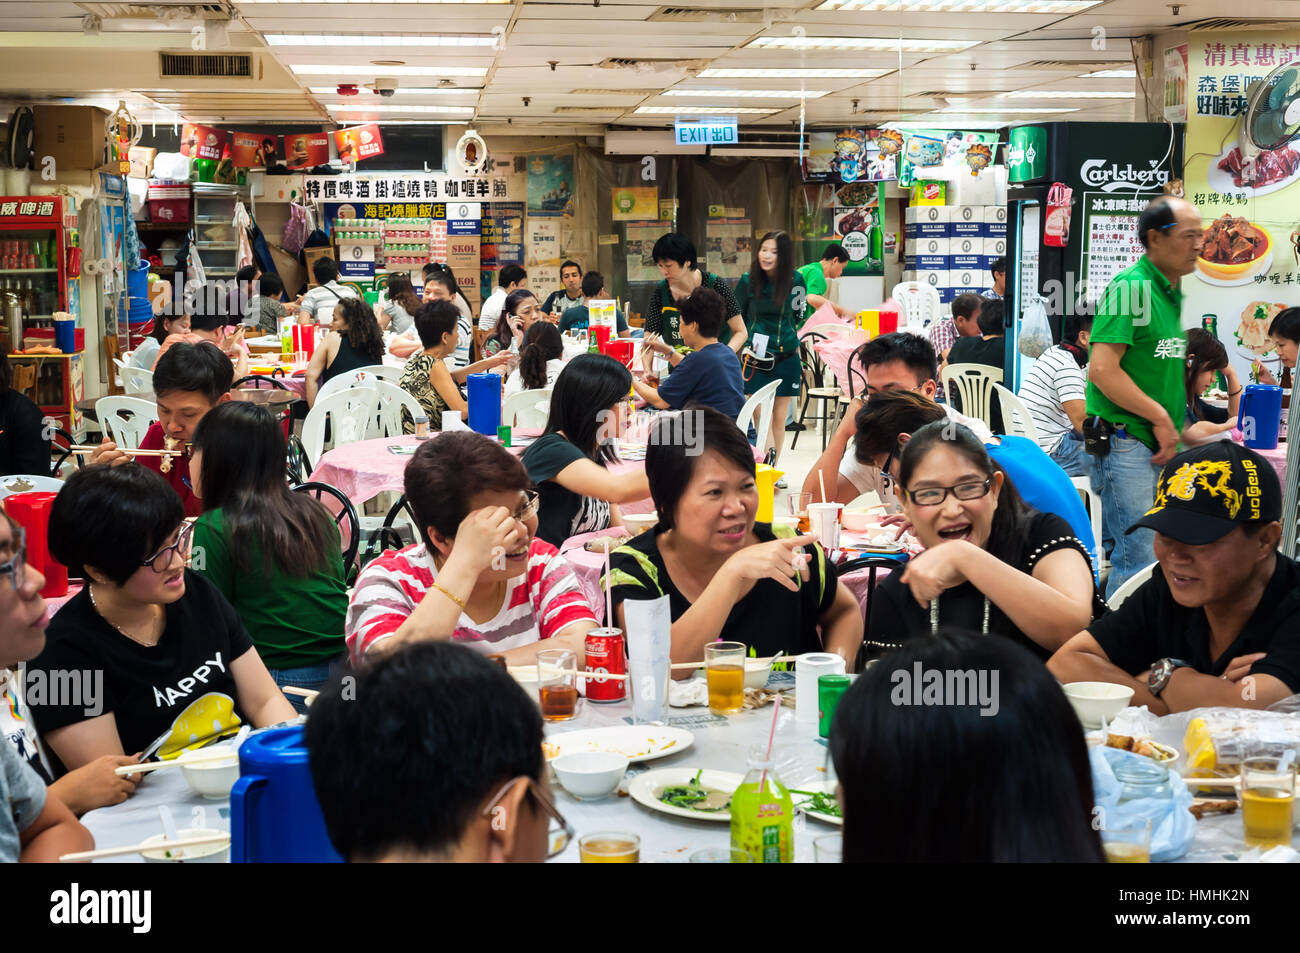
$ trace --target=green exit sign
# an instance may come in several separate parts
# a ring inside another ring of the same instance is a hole
[[[738,145],[738,123],[734,117],[724,117],[693,121],[675,120],[675,144],[683,146]]]

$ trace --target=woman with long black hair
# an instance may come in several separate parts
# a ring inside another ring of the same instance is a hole
[[[277,684],[316,690],[330,678],[330,665],[343,660],[347,586],[339,532],[327,510],[317,500],[290,491],[284,479],[285,439],[281,427],[264,407],[245,402],[227,402],[205,415],[194,432],[191,468],[196,493],[201,493],[205,509],[194,525],[194,569],[214,584],[234,607]]]
[[[492,356],[504,350],[513,350],[517,352],[525,332],[534,324],[545,317],[540,305],[532,291],[525,289],[518,289],[508,295],[497,322],[484,344],[484,356]]]
[[[384,350],[382,335],[372,310],[362,298],[342,298],[334,308],[332,322],[328,332],[315,350],[306,372],[305,396],[309,406],[313,404],[320,386],[335,376],[382,363]]]
[[[606,467],[617,460],[615,440],[625,429],[632,375],[622,363],[605,354],[580,354],[564,366],[553,387],[548,421],[543,435],[525,450],[522,460],[541,497],[537,537],[557,546],[571,536],[622,524],[617,505],[649,498],[649,485],[644,470],[614,475]]]
[[[748,330],[748,353],[742,354],[742,369],[746,376],[745,393],[748,398],[770,382],[779,381],[768,434],[758,434],[761,449],[775,448],[778,463],[783,446],[787,408],[790,399],[799,397],[802,373],[797,332],[804,319],[807,291],[803,276],[794,269],[792,241],[784,230],[765,233],[759,244],[749,272],[742,276],[735,290],[735,297]],[[757,357],[756,338],[763,344],[763,357]]]
[[[519,354],[519,367],[510,374],[505,384],[504,396],[508,397],[525,389],[551,389],[564,367],[562,337],[555,325],[545,321],[536,322],[525,334]]]
[[[1234,369],[1231,365],[1224,345],[1215,337],[1202,328],[1188,329],[1185,362],[1185,384],[1187,399],[1187,407],[1182,439],[1187,446],[1199,445],[1218,439],[1229,439],[1228,434],[1237,424],[1238,412],[1243,388]],[[1220,408],[1207,403],[1201,396],[1212,384],[1220,371],[1224,376],[1227,387],[1227,408]]]
[[[188,334],[191,329],[191,318],[189,314],[183,312],[172,316],[162,313],[155,315],[152,333],[133,351],[129,362],[130,366],[152,371],[163,341],[171,334]]]
[[[375,316],[381,328],[399,334],[406,332],[413,326],[413,315],[422,303],[407,274],[396,273],[389,276],[387,283],[387,301],[380,305],[375,305]]]

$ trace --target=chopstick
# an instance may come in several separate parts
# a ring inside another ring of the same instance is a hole
[[[575,672],[577,676],[589,679],[626,680],[631,677],[625,674],[597,673],[583,670]],[[536,675],[536,665],[527,666],[509,666],[508,670],[513,674],[517,673],[521,675]],[[559,669],[554,669],[554,673],[565,673]]]
[[[313,699],[319,695],[319,691],[303,689],[295,686],[282,686],[281,691],[286,694],[296,695],[308,699]]]
[[[165,841],[159,844],[139,844],[127,847],[109,848],[65,854],[59,857],[60,863],[72,863],[158,850],[170,851],[219,843],[230,843],[231,836],[228,832],[172,841]]]
[[[123,453],[134,456],[183,456],[187,450],[181,449],[170,450],[162,449],[133,449],[117,448]],[[71,454],[81,456],[88,456],[99,450],[99,446],[72,445],[69,450]]]
[[[164,768],[182,766],[200,766],[212,763],[231,760],[237,760],[237,752],[229,750],[219,753],[214,753],[208,756],[183,759],[179,758],[170,760],[138,764],[123,765],[114,770],[117,776],[125,776],[142,773],[147,773]]]
[[[1237,787],[1240,783],[1240,779],[1235,777],[1219,777],[1205,778],[1183,777],[1188,787]]]

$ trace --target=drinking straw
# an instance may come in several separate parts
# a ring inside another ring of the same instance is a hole
[[[827,498],[824,479],[824,471],[819,468],[818,474],[822,500],[823,505],[827,502]]]
[[[765,762],[770,762],[773,742],[782,699],[782,695],[777,693],[774,701],[773,716],[765,757]],[[760,785],[758,790],[760,794],[765,790],[765,783],[767,770],[765,766],[760,779]]]
[[[606,609],[606,626],[610,627],[614,627],[614,619],[612,611],[612,601],[610,575],[610,563],[609,548],[607,545],[604,549],[605,577],[604,582]]]

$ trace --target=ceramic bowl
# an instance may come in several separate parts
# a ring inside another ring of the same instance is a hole
[[[195,752],[188,753],[180,758],[180,769],[186,781],[194,792],[205,798],[216,800],[224,800],[229,798],[231,789],[240,776],[240,772],[237,754],[232,751],[227,759],[213,760],[213,752],[206,749],[200,749]],[[192,758],[203,760],[192,765],[185,763]]]
[[[560,784],[572,796],[579,801],[598,800],[608,797],[616,791],[626,772],[630,760],[625,755],[609,752],[580,752],[556,757],[550,763]]]
[[[1134,694],[1134,688],[1107,682],[1068,682],[1062,688],[1086,730],[1100,728],[1103,719],[1107,722],[1112,721],[1118,713],[1128,706]]]
[[[184,857],[166,857],[167,849],[161,846],[156,850],[142,850],[141,855],[146,863],[228,863],[230,859],[230,841],[184,848]],[[200,828],[192,828],[179,830],[180,838],[187,839],[222,833],[227,833],[212,829]],[[142,844],[149,845],[156,844],[161,845],[166,841],[166,834],[158,834],[144,840]]]

